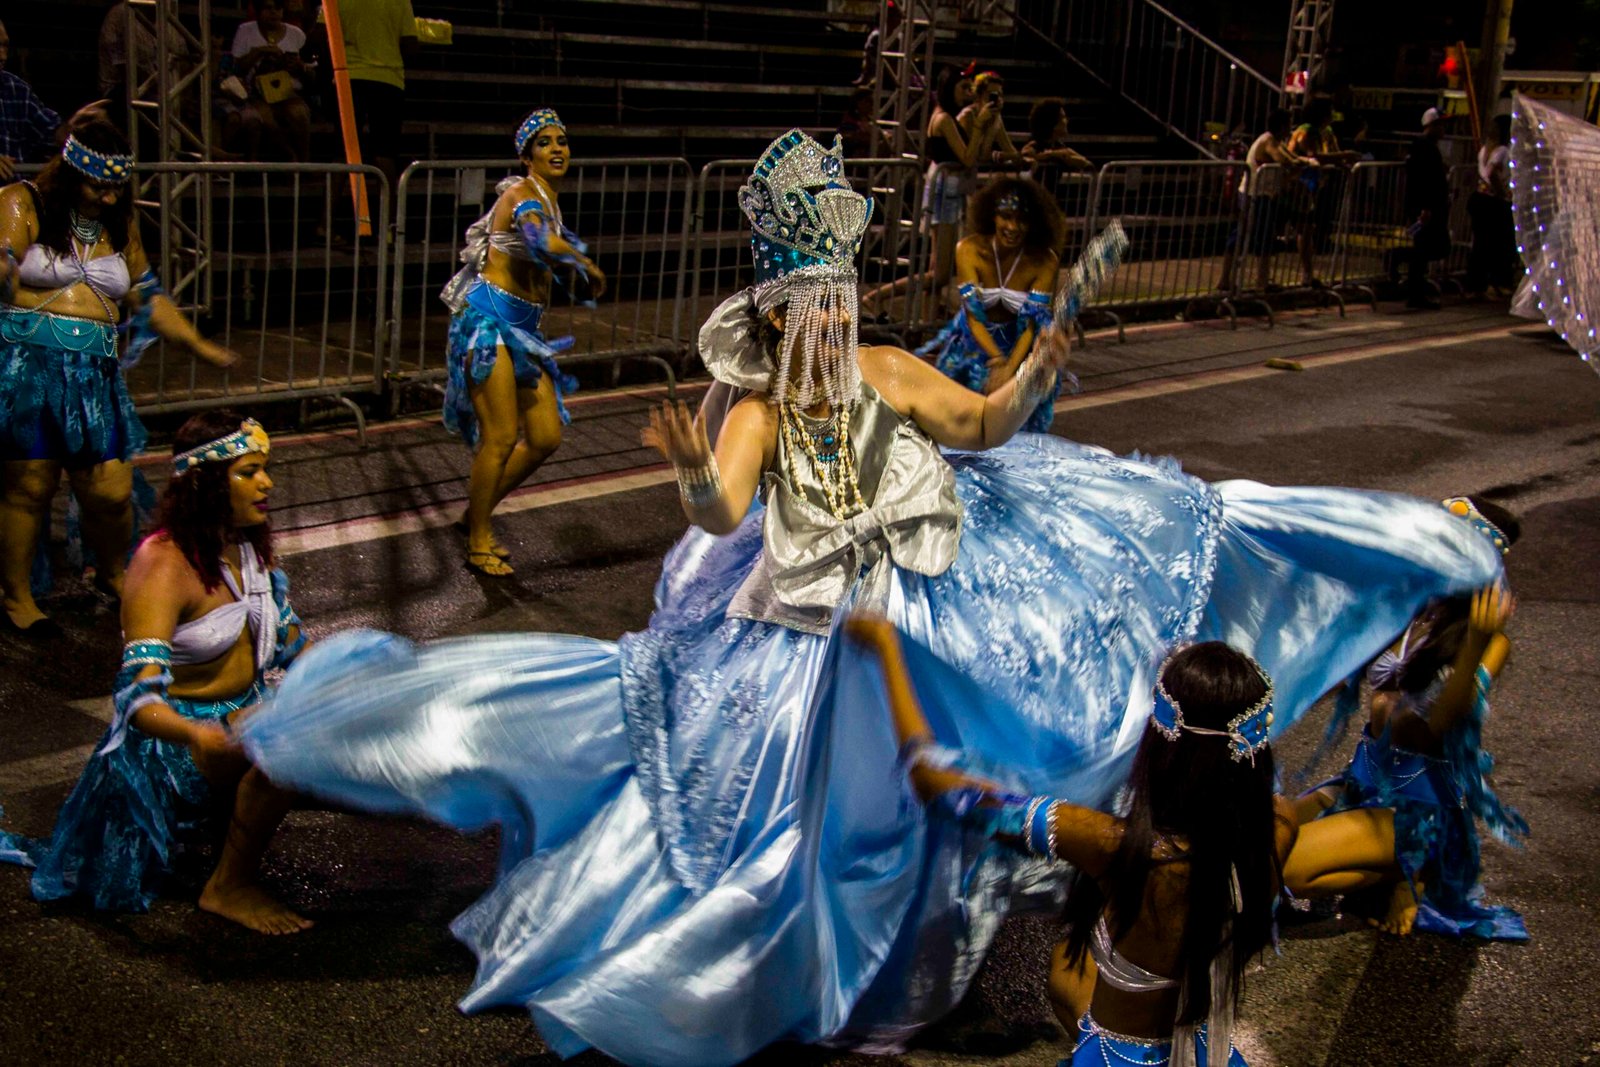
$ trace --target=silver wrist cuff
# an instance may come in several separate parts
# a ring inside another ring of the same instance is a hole
[[[692,508],[703,509],[716,503],[722,497],[722,484],[716,459],[713,455],[705,465],[693,468],[677,467],[675,471],[680,491],[680,496],[684,503]]]

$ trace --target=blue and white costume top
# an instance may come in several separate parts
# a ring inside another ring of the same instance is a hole
[[[82,897],[101,910],[144,911],[158,894],[159,877],[171,868],[191,829],[215,816],[213,792],[185,745],[159,740],[140,731],[132,722],[139,709],[159,702],[186,718],[227,724],[231,713],[259,702],[266,693],[265,672],[291,663],[307,641],[288,599],[287,581],[280,570],[267,571],[249,543],[240,543],[240,579],[223,567],[223,581],[235,600],[176,628],[171,641],[137,640],[127,643],[115,684],[114,717],[61,810],[48,842],[0,832],[0,860],[35,867],[30,889],[37,900]],[[245,691],[220,701],[171,696],[172,666],[214,661],[232,648],[247,629],[251,636],[256,675]]]
[[[1019,338],[1031,328],[1035,338],[1053,322],[1052,296],[1047,292],[1007,288],[1007,283],[1023,256],[1019,255],[1009,271],[1001,273],[997,253],[995,267],[1001,285],[989,288],[966,282],[958,290],[961,306],[941,331],[917,350],[919,355],[932,358],[940,372],[975,392],[986,393],[990,373],[988,353],[981,347],[973,328],[974,323],[983,325],[1001,356],[1009,358]],[[1026,432],[1047,432],[1053,420],[1055,395],[1063,378],[1058,378],[1057,389],[1040,402],[1021,429]],[[991,322],[988,312],[997,307],[1003,308],[1015,317],[1008,323]],[[1069,374],[1063,376],[1076,389],[1076,379]]]
[[[17,285],[48,294],[34,307],[26,308],[0,301],[0,460],[50,460],[77,467],[130,458],[144,447],[147,436],[118,368],[120,303],[136,288],[144,298],[139,311],[123,327],[131,336],[120,368],[131,367],[154,338],[149,326],[149,299],[161,290],[150,272],[134,283],[124,253],[93,256],[99,237],[91,244],[70,233],[67,252],[36,244],[27,247],[17,265]],[[87,318],[56,313],[51,306],[80,283],[87,286],[105,313],[103,317]],[[31,186],[24,183],[39,210],[42,202]]]
[[[539,329],[546,308],[480,277],[491,249],[532,265],[558,279],[557,271],[570,267],[584,273],[580,259],[551,251],[549,238],[554,234],[581,253],[587,248],[564,224],[554,192],[535,177],[530,177],[542,194],[522,200],[513,207],[511,230],[493,229],[494,207],[468,228],[459,258],[464,266],[441,291],[441,298],[453,311],[448,340],[448,376],[443,418],[447,429],[477,444],[477,422],[470,396],[470,385],[487,381],[501,346],[511,355],[517,386],[531,389],[547,374],[554,388],[562,423],[571,421],[562,398],[577,388],[577,379],[560,369],[555,358],[574,343],[571,337],[546,339]],[[514,176],[502,180],[496,187],[497,197],[525,178]]]

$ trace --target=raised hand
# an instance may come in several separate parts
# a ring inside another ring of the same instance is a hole
[[[1516,605],[1515,598],[1502,580],[1478,590],[1473,594],[1469,617],[1469,625],[1474,632],[1484,635],[1490,635],[1501,632],[1515,611]]]
[[[645,446],[654,448],[676,468],[693,470],[705,467],[711,462],[712,452],[703,415],[691,415],[687,403],[680,401],[663,401],[659,408],[653,408],[650,413],[650,424],[641,430],[641,441]]]

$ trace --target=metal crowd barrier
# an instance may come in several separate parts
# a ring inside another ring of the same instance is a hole
[[[385,232],[391,207],[388,186],[377,168],[325,163],[140,163],[140,173],[200,182],[202,195],[181,201],[191,211],[211,213],[210,226],[169,209],[145,220],[152,264],[166,264],[163,281],[210,339],[240,354],[241,362],[225,371],[213,369],[177,346],[159,340],[126,375],[130,392],[140,412],[183,411],[241,403],[331,397],[360,412],[347,396],[383,391],[384,338],[374,325],[383,319],[389,249],[382,240],[356,234],[350,195],[352,177],[366,181],[376,197],[375,233]],[[193,238],[209,232],[211,242]]]
[[[563,364],[612,362],[614,377],[625,359],[642,359],[660,366],[671,385],[675,380],[673,364],[689,350],[689,328],[682,314],[693,172],[682,158],[625,158],[574,161],[558,193],[563,222],[589,245],[589,255],[606,275],[607,291],[589,307],[589,286],[576,279],[554,283],[543,327],[546,337],[573,336],[575,345],[557,360]],[[398,181],[392,286],[394,317],[386,324],[391,341],[390,375],[396,380],[437,380],[445,376],[449,310],[438,293],[462,265],[457,261],[465,230],[495,203],[498,180],[523,171],[523,163],[508,159],[419,161],[408,166]]]
[[[1341,287],[1361,292],[1368,299],[1375,300],[1373,287],[1377,282],[1393,276],[1404,266],[1413,240],[1406,230],[1410,223],[1404,212],[1405,165],[1398,162],[1360,162],[1351,167],[1338,230],[1336,267],[1330,280]]]
[[[874,322],[862,324],[862,329],[898,337],[920,321],[924,285],[921,276],[925,236],[920,221],[922,173],[917,161],[902,159],[855,159],[846,161],[845,177],[857,191],[874,199],[874,210],[860,255],[860,288],[865,302],[878,309]],[[738,203],[737,190],[746,182],[756,161],[745,159],[724,159],[705,164],[700,173],[694,212],[690,320],[693,332],[721,299],[754,282],[749,246],[749,228]]]
[[[437,294],[455,271],[463,231],[494,202],[496,179],[519,170],[516,160],[414,162],[401,176],[395,202],[376,168],[328,164],[141,164],[149,174],[202,183],[204,195],[184,198],[210,219],[182,219],[174,209],[143,215],[153,262],[168,263],[169,286],[206,335],[241,354],[242,362],[226,372],[198,363],[187,351],[159,342],[127,376],[141,412],[179,411],[232,404],[327,397],[392,393],[391,381],[442,379],[449,311]],[[1040,173],[1070,222],[1062,260],[1069,264],[1090,236],[1115,218],[1128,230],[1132,246],[1123,267],[1089,306],[1121,323],[1118,311],[1176,301],[1214,300],[1232,314],[1236,290],[1255,288],[1265,256],[1266,282],[1287,289],[1305,283],[1300,241],[1309,241],[1314,276],[1341,290],[1371,293],[1373,284],[1404,269],[1411,243],[1404,211],[1405,165],[1369,162],[1318,171],[1316,190],[1272,164],[1249,176],[1242,161],[1115,161],[1090,174]],[[608,276],[608,293],[592,308],[559,284],[553,293],[545,332],[578,339],[566,362],[652,360],[674,381],[674,363],[694,352],[699,324],[720,299],[752,281],[747,227],[736,197],[752,166],[749,160],[716,160],[696,175],[680,157],[577,161],[560,191],[563,216]],[[846,177],[878,202],[861,258],[861,290],[871,296],[862,328],[902,339],[943,317],[926,281],[932,257],[922,199],[923,173],[914,160],[850,160]],[[1446,280],[1464,270],[1472,236],[1467,204],[1476,181],[1475,167],[1452,169],[1451,250],[1434,275]],[[356,234],[349,196],[352,177],[366,181],[374,194],[376,233],[394,232],[392,261],[389,242]],[[205,223],[214,241],[195,240]]]

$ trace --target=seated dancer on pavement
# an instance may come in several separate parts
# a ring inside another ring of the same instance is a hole
[[[260,425],[231,411],[194,415],[175,437],[173,475],[163,495],[158,526],[134,554],[122,602],[124,650],[114,690],[115,716],[65,803],[49,841],[32,841],[0,832],[0,858],[34,867],[31,892],[40,901],[79,897],[99,909],[143,912],[155,897],[158,876],[170,870],[196,823],[218,829],[209,816],[226,822],[219,860],[198,898],[200,908],[264,933],[294,933],[312,924],[267,895],[256,882],[259,862],[291,799],[245,759],[232,729],[265,696],[264,672],[288,665],[307,644],[280,570],[272,569],[272,547],[265,506],[273,483],[266,471],[270,442]]]
[[[1274,763],[1267,733],[1274,719],[1272,682],[1251,658],[1219,641],[1190,645],[1173,652],[1159,668],[1150,722],[1140,738],[1126,784],[1127,814],[1120,818],[1049,796],[1018,795],[981,769],[968,770],[964,753],[941,747],[918,699],[917,679],[895,628],[885,619],[856,616],[845,624],[850,636],[870,653],[884,674],[890,711],[912,786],[933,811],[975,828],[1027,856],[1069,861],[1076,871],[1067,900],[1068,939],[1059,948],[1050,993],[1065,1026],[1079,1034],[1071,1065],[1117,1062],[1197,1067],[1245,1064],[1229,1039],[1246,968],[1270,943],[1282,865],[1296,834],[1291,803],[1274,795]]]
[[[1525,923],[1513,909],[1482,902],[1478,819],[1500,840],[1515,844],[1529,829],[1519,813],[1499,800],[1487,776],[1494,760],[1481,748],[1490,688],[1511,648],[1503,630],[1516,602],[1502,583],[1430,604],[1410,625],[1394,649],[1378,658],[1366,672],[1372,687],[1368,720],[1350,763],[1342,775],[1307,792],[1297,804],[1302,824],[1299,841],[1285,866],[1285,882],[1298,898],[1377,891],[1387,895],[1372,921],[1386,932],[1403,935],[1415,928],[1446,934],[1504,940],[1527,940]],[[1504,551],[1515,540],[1520,526],[1509,512],[1490,503],[1462,497],[1444,503]],[[1351,682],[1346,697],[1356,698],[1360,687]],[[1329,736],[1335,736],[1342,719],[1337,717]]]
[[[954,745],[1014,768],[1039,790],[1085,805],[1106,804],[1122,782],[1151,705],[1154,665],[1177,642],[1218,637],[1248,650],[1274,673],[1284,724],[1385,645],[1428,598],[1478,586],[1500,572],[1499,554],[1431,503],[1381,493],[1200,482],[1169,461],[1122,458],[1051,435],[1014,435],[1060,373],[1072,300],[1009,383],[985,397],[962,387],[903,349],[857,345],[855,257],[872,208],[842,177],[843,158],[795,130],[769,145],[739,195],[751,227],[757,285],[723,301],[702,329],[699,347],[716,382],[701,419],[664,404],[647,436],[675,466],[689,531],[666,558],[649,627],[615,641],[522,632],[419,644],[373,632],[337,635],[304,657],[242,733],[248,753],[276,783],[372,811],[422,814],[462,829],[502,824],[498,882],[453,925],[480,961],[464,1010],[519,1005],[562,1056],[593,1046],[628,1064],[706,1067],[739,1063],[775,1040],[898,1046],[964,996],[1004,913],[1063,877],[929,819],[885,770],[896,750],[880,684],[842,654],[836,623],[853,608],[875,608],[932,650],[927,711]],[[1068,291],[1091,295],[1108,247],[1097,238]]]
[[[96,111],[74,126],[59,155],[44,167],[35,183],[21,182],[0,189],[0,387],[0,458],[4,463],[4,497],[0,509],[0,593],[7,623],[33,636],[58,636],[61,630],[38,608],[30,582],[35,553],[63,468],[82,512],[84,539],[97,561],[97,584],[113,595],[120,592],[133,530],[131,457],[145,445],[145,434],[123,378],[156,335],[182,345],[214,366],[229,366],[238,356],[203,338],[163,293],[143,249],[129,185],[135,163],[121,134]],[[125,301],[135,312],[127,326],[133,335],[119,364],[118,330]]]
[[[538,109],[525,118],[515,136],[516,149],[527,167],[526,176],[502,180],[494,207],[468,229],[460,259],[465,265],[440,294],[454,312],[448,334],[448,381],[443,413],[445,428],[464,437],[475,450],[470,476],[468,508],[457,528],[467,536],[467,565],[493,578],[513,575],[507,548],[495,537],[490,521],[493,510],[505,496],[525,481],[561,444],[562,426],[570,421],[562,398],[578,384],[557,366],[555,356],[573,343],[570,337],[547,341],[539,329],[557,275],[570,270],[587,277],[593,296],[603,295],[606,279],[586,253],[586,247],[563,223],[556,193],[572,159],[564,126],[554,110]]]
[[[949,323],[917,353],[932,358],[941,372],[975,392],[989,394],[1007,383],[1018,372],[1040,334],[1053,320],[1052,302],[1059,266],[1057,251],[1064,237],[1065,220],[1057,206],[1036,182],[1003,176],[990,182],[973,199],[970,222],[973,232],[958,243],[956,251],[956,278],[961,307]],[[1047,432],[1053,419],[1056,388],[1051,388],[1021,427],[1026,432]]]

